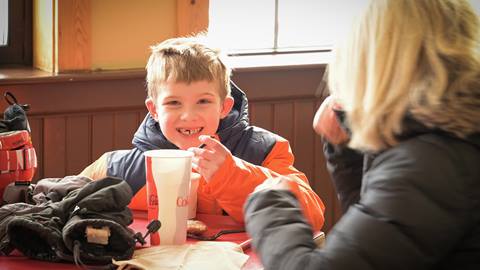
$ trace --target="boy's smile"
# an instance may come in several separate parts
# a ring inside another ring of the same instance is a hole
[[[202,128],[191,129],[183,128],[178,128],[177,130],[184,135],[188,136],[190,135],[194,135],[201,132],[204,129]]]
[[[228,115],[233,105],[233,99],[229,96],[222,101],[219,94],[218,83],[215,81],[210,82],[205,80],[194,82],[189,84],[181,82],[173,82],[169,80],[160,85],[157,91],[157,95],[156,102],[149,98],[146,101],[147,108],[154,119],[158,121],[161,131],[167,139],[181,149],[186,149],[200,145],[198,138],[201,135],[214,135],[218,128],[220,120]]]

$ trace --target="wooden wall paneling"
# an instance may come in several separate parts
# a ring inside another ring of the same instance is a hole
[[[267,101],[283,99],[290,100],[302,97],[310,97],[314,96],[316,90],[322,78],[324,68],[319,67],[315,68],[288,68],[276,70],[260,71],[233,71],[233,80],[247,95],[249,101]]]
[[[114,150],[114,113],[101,113],[92,115],[92,130],[91,128],[92,136],[92,151],[91,155],[92,161],[97,159],[104,153],[108,151]]]
[[[320,136],[316,136],[315,139],[314,144],[315,176],[316,184],[319,188],[316,190],[317,194],[321,197],[326,206],[324,231],[328,232],[338,220],[341,216],[341,211],[334,186],[326,167],[326,162],[325,158],[323,154],[323,144],[321,140]],[[315,106],[315,112],[321,103],[321,101],[318,101]]]
[[[292,102],[279,102],[274,104],[274,116],[273,120],[274,124],[273,131],[288,140],[291,144],[292,148],[295,148],[293,137],[295,128],[294,117],[294,107]]]
[[[88,116],[69,116],[66,120],[66,143],[67,147],[66,152],[66,175],[75,175],[79,173],[87,166],[91,163],[91,135],[90,128],[91,130],[90,119]]]
[[[119,112],[115,113],[114,122],[114,149],[128,149],[132,148],[132,139],[134,134],[138,127],[138,112]]]
[[[32,82],[16,85],[8,85],[4,86],[0,84],[0,94],[7,90],[13,93],[19,102],[30,104],[31,108],[27,115],[32,116],[55,115],[61,114],[84,113],[95,114],[105,112],[112,112],[126,110],[133,110],[144,108],[145,92],[143,72],[137,78],[116,80],[99,78],[98,80],[89,81],[82,78],[71,78],[66,75],[55,75],[58,81],[53,80],[49,82]],[[6,102],[0,102],[0,109],[5,108]]]
[[[43,138],[44,150],[43,158],[44,168],[44,177],[64,177],[66,172],[66,136],[65,138],[66,130],[66,116],[54,116],[52,117],[45,117],[44,122],[44,134]]]
[[[138,129],[139,126],[143,121],[147,113],[147,109],[145,108],[146,109],[138,110],[136,111],[137,117],[136,127],[135,132],[137,128]]]
[[[257,103],[253,102],[249,104],[251,113],[250,116],[250,123],[253,125],[261,127],[268,130],[273,131],[274,126],[273,125],[273,105],[269,103]]]
[[[39,117],[28,117],[29,122],[31,130],[31,136],[32,142],[36,152],[37,158],[37,167],[33,180],[35,183],[38,179],[42,179],[44,174],[43,169],[43,118]]]
[[[294,153],[295,157],[295,167],[306,174],[312,187],[317,193],[321,188],[315,178],[314,170],[315,166],[314,153],[314,138],[315,136],[312,131],[311,119],[313,118],[314,109],[313,106],[314,101],[310,100],[294,101],[294,117],[291,121],[295,123],[294,134],[292,144],[295,145]]]
[[[337,212],[341,209],[338,209],[338,205],[336,193],[333,184],[325,167],[325,159],[322,153],[322,144],[320,138],[315,138],[315,163],[317,164],[315,169],[315,178],[320,188],[316,191],[324,203],[326,208],[325,215],[325,224],[323,230],[326,232],[330,231],[333,225],[337,220]]]

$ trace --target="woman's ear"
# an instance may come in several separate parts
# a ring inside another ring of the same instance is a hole
[[[155,104],[151,98],[150,97],[145,100],[145,104],[150,114],[154,120],[158,121],[158,116],[156,111],[156,107]]]
[[[233,97],[229,96],[228,96],[224,98],[222,110],[220,115],[222,120],[224,118],[230,113],[230,112],[232,109],[234,104],[234,100]]]

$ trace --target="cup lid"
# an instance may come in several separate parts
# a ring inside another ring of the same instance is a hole
[[[193,157],[193,153],[191,151],[176,149],[158,149],[154,150],[149,150],[144,152],[145,157],[153,157],[172,158],[184,158]]]

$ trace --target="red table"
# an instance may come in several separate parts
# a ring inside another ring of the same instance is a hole
[[[0,256],[0,270],[19,270],[30,269],[67,270],[79,269],[74,264],[68,263],[53,263],[30,259],[15,251],[9,257]],[[220,236],[216,241],[231,241],[239,244],[243,244],[244,248],[244,253],[251,256],[241,270],[251,270],[264,269],[258,258],[247,243],[249,243],[249,236],[245,233],[235,233]],[[205,235],[212,235],[223,229],[238,229],[242,228],[242,225],[235,222],[228,216],[198,214],[197,218],[205,223],[209,228]],[[146,212],[135,212],[134,215],[135,218],[133,223],[130,227],[136,232],[140,231],[143,235],[147,231],[146,227],[148,223],[146,216]],[[149,239],[147,236],[147,243],[144,247],[149,247]],[[189,238],[188,242],[194,242],[197,240],[190,240]],[[140,248],[139,244],[136,245]]]

